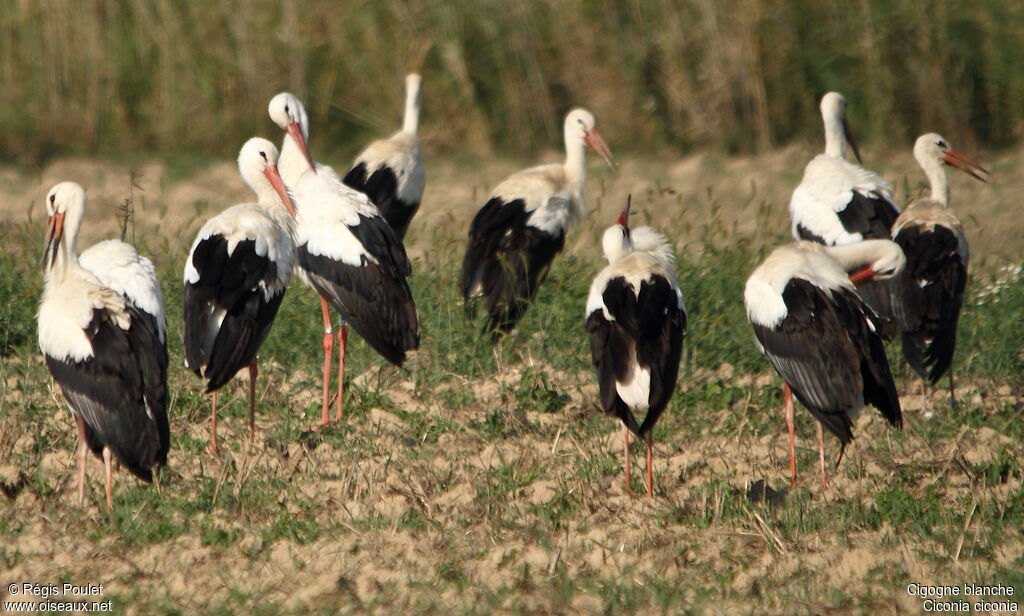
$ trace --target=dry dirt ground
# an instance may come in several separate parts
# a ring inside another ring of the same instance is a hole
[[[588,374],[566,374],[524,352],[491,379],[456,375],[429,387],[394,369],[373,370],[353,378],[353,397],[375,391],[382,395],[340,430],[281,439],[277,426],[311,420],[288,417],[289,409],[316,406],[316,379],[272,363],[263,370],[256,444],[245,444],[244,383],[229,387],[222,441],[232,444],[220,459],[205,453],[207,408],[182,393],[172,400],[174,444],[160,494],[122,473],[115,489],[121,501],[113,514],[104,510],[96,463],[90,463],[89,497],[84,508],[74,501],[74,434],[58,389],[52,386],[38,356],[5,358],[0,416],[0,480],[4,488],[0,580],[2,601],[9,582],[102,583],[116,610],[128,613],[281,612],[640,613],[916,613],[923,601],[906,593],[907,584],[1010,584],[1004,573],[1021,563],[1024,540],[1019,528],[1000,525],[1023,505],[1019,471],[1000,472],[1024,453],[1007,426],[1022,421],[1019,385],[975,379],[960,384],[960,399],[987,425],[960,427],[934,439],[914,388],[903,392],[909,428],[896,437],[872,411],[858,417],[857,439],[825,490],[817,482],[813,431],[806,416],[799,433],[799,488],[789,492],[785,434],[779,417],[751,421],[752,414],[775,413],[774,374],[735,374],[731,366],[689,373],[679,388],[749,393],[704,401],[699,415],[666,416],[657,434],[655,498],[627,495],[620,473],[621,433],[611,420],[595,415],[596,386]],[[615,175],[599,170],[587,185],[592,213],[567,250],[594,252],[596,229],[612,222],[627,193],[653,222],[669,211],[683,251],[712,218],[744,237],[773,236],[786,228],[785,204],[811,151],[792,148],[756,158],[732,159],[703,155],[667,163],[627,161]],[[160,162],[135,167],[137,233],[158,233],[174,246],[187,244],[204,217],[250,197],[230,162],[195,171],[182,181],[165,183]],[[56,180],[75,179],[87,187],[92,201],[81,245],[109,236],[116,207],[128,195],[129,165],[62,159],[35,174],[0,168],[0,218],[25,231],[42,235],[41,199]],[[1020,187],[1023,150],[976,158],[996,174],[987,186],[956,176],[952,194],[980,262],[1021,262],[1023,223],[1011,195]],[[411,235],[410,252],[423,266],[436,242],[456,242],[491,186],[516,165],[493,162],[462,183],[464,164],[429,163],[427,196]],[[542,370],[561,397],[561,409],[546,412],[524,405],[514,394],[528,370]],[[903,177],[916,189],[920,177],[906,155],[875,166],[903,188]],[[180,368],[174,369],[171,391],[197,387]],[[939,392],[931,400],[940,413],[951,413]],[[910,500],[885,492],[895,483]],[[429,349],[412,362],[430,362]],[[637,447],[633,469],[643,463]]]

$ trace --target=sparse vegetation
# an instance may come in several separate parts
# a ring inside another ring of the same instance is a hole
[[[0,560],[16,579],[103,581],[119,613],[546,612],[741,611],[801,613],[920,610],[921,602],[905,593],[907,583],[1004,583],[1022,589],[1024,490],[1021,486],[1024,282],[984,228],[971,237],[980,264],[973,270],[957,362],[961,410],[952,413],[941,390],[931,397],[937,416],[928,422],[918,413],[917,383],[891,346],[908,420],[904,432],[889,431],[870,409],[861,415],[856,439],[826,492],[817,485],[813,422],[798,412],[798,489],[789,492],[779,383],[755,348],[743,313],[742,284],[754,264],[783,235],[770,194],[753,188],[741,206],[759,227],[740,229],[723,193],[699,187],[680,193],[661,179],[640,201],[639,213],[677,239],[679,276],[691,317],[679,388],[655,435],[657,486],[655,499],[632,498],[623,491],[620,425],[596,413],[596,388],[582,326],[582,308],[591,277],[601,266],[593,242],[607,221],[597,214],[613,189],[598,175],[593,208],[574,245],[559,259],[519,329],[496,347],[484,342],[456,300],[461,227],[415,230],[415,260],[412,282],[423,326],[422,348],[402,371],[383,365],[357,336],[352,336],[346,422],[318,433],[302,432],[319,413],[319,350],[315,296],[294,284],[262,353],[257,443],[246,443],[246,384],[236,383],[223,390],[222,459],[207,454],[209,400],[180,362],[180,264],[196,221],[167,226],[170,207],[145,177],[137,189],[136,239],[155,258],[164,284],[171,344],[172,452],[158,486],[147,487],[121,473],[113,512],[104,510],[97,464],[90,464],[89,502],[83,510],[73,502],[75,433],[35,346],[34,308],[42,282],[34,268],[38,225],[3,223],[11,240],[0,257],[1,339],[0,482],[6,504]],[[123,197],[101,205],[115,234],[115,206]]]

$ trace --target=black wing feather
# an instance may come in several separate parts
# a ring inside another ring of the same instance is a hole
[[[825,291],[802,279],[792,279],[784,289],[783,298],[788,310],[787,316],[774,328],[754,323],[755,334],[773,365],[806,408],[845,445],[852,439],[852,424],[850,414],[858,410],[858,403],[862,401],[876,406],[891,423],[901,426],[901,414],[895,388],[879,333],[879,319],[853,292],[837,289],[832,297]]]
[[[378,264],[364,259],[360,266],[352,266],[327,257],[310,253],[306,244],[298,247],[298,260],[317,292],[331,303],[347,322],[379,353],[392,363],[402,366],[407,352],[419,346],[419,326],[415,304],[406,277],[412,271],[404,249],[392,229],[380,218],[361,217],[360,224],[350,228],[367,250],[378,258]]]
[[[476,282],[480,281],[488,318],[485,329],[497,336],[512,330],[527,308],[529,303],[546,276],[554,258],[564,246],[565,238],[564,230],[554,235],[526,224],[531,213],[525,210],[525,202],[519,198],[506,204],[499,198],[492,198],[477,214],[470,227],[469,242],[462,266],[461,285],[467,307],[471,307],[470,292]]]
[[[633,287],[622,277],[612,278],[602,295],[602,299],[613,320],[606,319],[602,310],[596,310],[587,317],[586,327],[590,336],[592,356],[598,375],[603,410],[607,413],[619,417],[631,431],[641,438],[651,430],[670,400],[676,384],[686,324],[686,314],[678,305],[678,296],[669,281],[659,275],[648,280],[641,281],[639,294],[634,293]],[[615,383],[628,377],[634,349],[638,366],[650,370],[650,387],[647,412],[642,424],[638,423],[631,410],[617,394]]]
[[[903,249],[907,259],[906,267],[895,280],[894,312],[902,333],[904,356],[917,374],[935,384],[951,366],[956,344],[958,320],[962,306],[967,277],[967,268],[958,251],[958,239],[953,231],[937,224],[932,230],[914,226],[902,228],[894,240]]]
[[[199,281],[185,284],[184,303],[184,346],[188,365],[200,376],[208,380],[207,391],[215,391],[224,385],[242,368],[252,363],[260,347],[268,335],[284,295],[285,289],[266,299],[259,283],[272,284],[277,278],[276,264],[265,256],[256,254],[254,239],[238,242],[229,256],[227,249],[227,241],[222,235],[215,235],[200,242],[192,254],[193,265],[200,275]],[[216,309],[224,309],[226,313],[208,356],[203,346],[208,328],[216,326],[211,319]],[[205,374],[200,374],[200,367],[206,364]]]
[[[120,462],[134,474],[145,481],[152,481],[152,466],[165,464],[170,443],[169,426],[166,409],[167,399],[166,375],[167,355],[165,343],[159,340],[155,317],[128,305],[130,324],[128,331],[121,329],[107,310],[95,309],[89,326],[85,330],[94,350],[94,356],[81,362],[45,356],[46,364],[75,413],[84,419],[86,426],[86,444],[99,456],[104,446],[109,447]]]
[[[360,162],[351,169],[343,179],[343,183],[367,195],[377,207],[385,220],[393,229],[400,240],[404,238],[411,220],[416,213],[420,205],[418,201],[414,203],[405,202],[398,197],[398,179],[393,169],[383,164],[370,174],[365,162]]]

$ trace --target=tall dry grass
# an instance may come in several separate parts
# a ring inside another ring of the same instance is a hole
[[[311,112],[316,146],[350,153],[371,136],[393,130],[400,123],[402,75],[412,68],[426,73],[424,126],[432,147],[442,152],[530,151],[558,144],[561,114],[575,104],[591,107],[620,150],[718,148],[730,152],[754,151],[819,134],[815,99],[828,89],[839,89],[850,99],[852,120],[862,136],[905,144],[924,130],[939,130],[965,146],[1000,146],[1018,139],[1024,125],[1024,64],[1024,4],[1016,0],[965,2],[934,0],[733,0],[479,0],[471,2],[428,0],[311,1],[230,0],[214,3],[161,0],[129,1],[15,0],[0,13],[0,157],[29,164],[66,151],[107,154],[130,152],[233,154],[244,137],[271,131],[264,107],[274,92],[289,88],[304,98]]]

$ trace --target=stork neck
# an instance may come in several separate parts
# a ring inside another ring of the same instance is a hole
[[[932,200],[940,202],[943,206],[948,206],[950,198],[950,192],[947,172],[942,163],[932,157],[923,161],[919,161],[930,183],[931,196]]]
[[[844,245],[829,246],[825,247],[825,252],[839,263],[845,270],[849,271],[867,265],[872,264],[884,258],[891,252],[900,248],[890,240],[865,240]]]
[[[301,150],[291,135],[286,133],[282,145],[281,151],[278,160],[278,169],[286,185],[291,186],[295,183],[302,174],[311,169],[309,163],[303,155]]]
[[[419,87],[418,83],[410,83],[406,93],[403,127],[404,132],[416,135],[418,131],[420,108],[420,104]]]
[[[585,143],[574,134],[569,134],[568,130],[565,136],[566,154],[566,160],[565,164],[566,178],[574,193],[582,195],[583,186],[586,179],[586,168]]]
[[[846,151],[846,140],[844,127],[841,118],[835,114],[823,114],[824,127],[825,131],[825,154],[833,157],[845,159]]]

